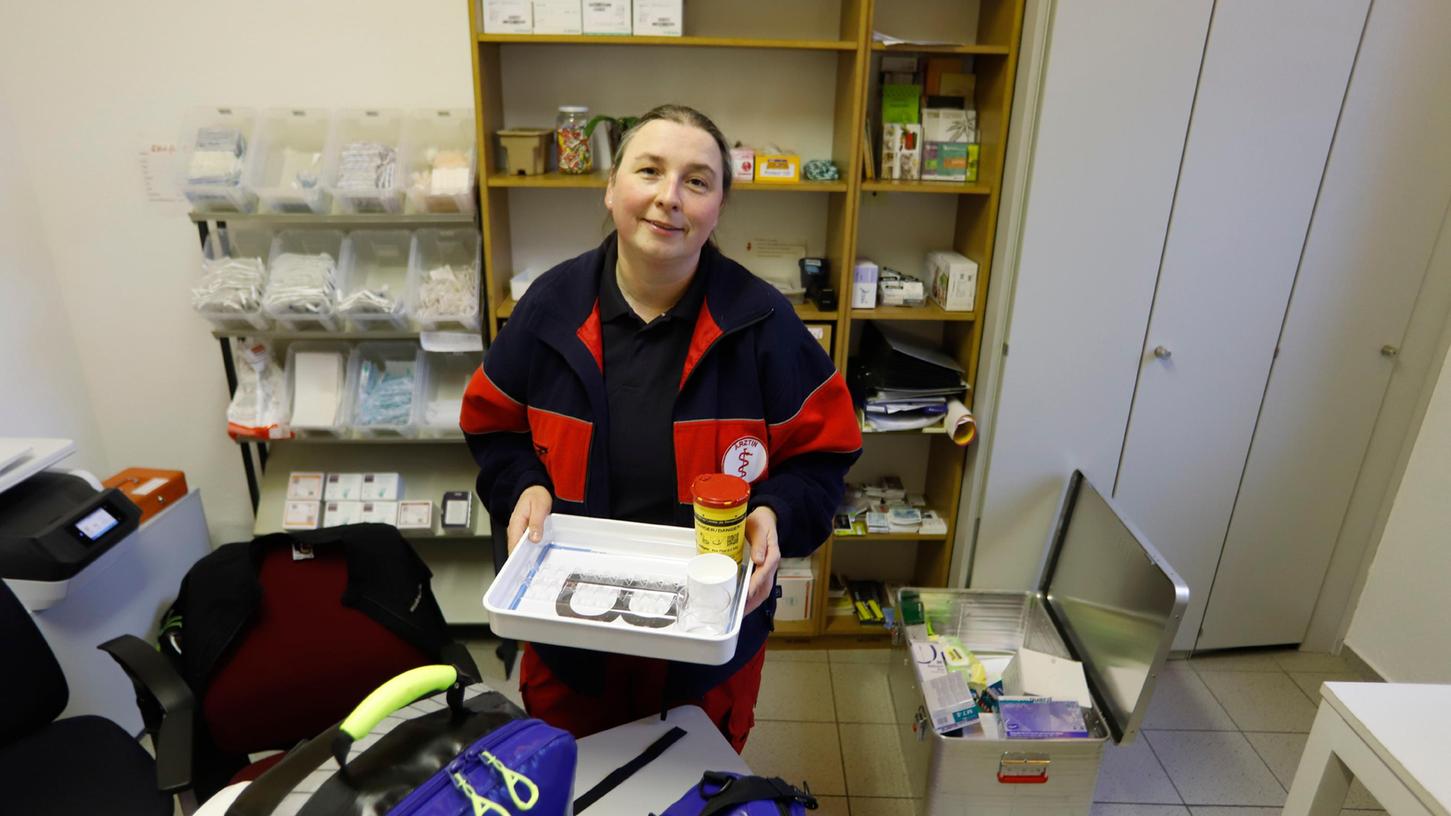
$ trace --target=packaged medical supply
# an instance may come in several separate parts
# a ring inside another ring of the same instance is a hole
[[[335,259],[327,254],[282,253],[272,259],[271,285],[267,288],[264,304],[267,311],[275,316],[291,314],[310,315],[329,315],[333,313],[337,297]]]
[[[483,29],[485,34],[533,34],[532,0],[482,0],[483,12]]]
[[[361,523],[362,501],[325,501],[322,526],[326,528]]]
[[[343,432],[342,411],[345,391],[346,355],[351,351],[345,343],[293,342],[288,348],[286,386],[290,399],[291,409],[290,428],[305,436],[338,436]]]
[[[402,175],[407,181],[407,196],[414,211],[422,213],[473,213],[475,205],[474,173],[475,169],[475,120],[472,109],[428,109],[410,112],[404,119],[400,152]]]
[[[420,501],[404,501],[399,503],[397,526],[399,530],[432,530],[433,502],[428,500]]]
[[[926,254],[925,264],[931,285],[931,297],[946,311],[970,311],[974,308],[977,285],[978,264],[959,253],[951,251],[931,251]]]
[[[1045,698],[1012,697],[1004,696],[997,701],[999,722],[1004,736],[1010,739],[1057,739],[1089,736],[1081,708],[1074,700],[1062,701]]]
[[[883,268],[880,273],[878,288],[881,306],[921,306],[925,301],[925,290],[921,281],[893,270]]]
[[[320,472],[290,472],[286,498],[294,500],[319,500],[323,498],[325,473]]]
[[[593,164],[590,144],[585,132],[589,118],[588,108],[583,106],[572,106],[567,105],[559,107],[556,119],[555,135],[557,148],[557,162],[560,173],[578,175],[593,172]]]
[[[339,298],[337,313],[349,318],[354,329],[359,331],[378,330],[402,331],[409,328],[407,295],[412,234],[404,230],[355,230],[348,235],[344,242],[339,272]]]
[[[476,229],[425,229],[415,231],[409,265],[409,284],[412,299],[411,316],[422,331],[478,331],[481,324],[479,293],[480,269],[480,238]]]
[[[633,0],[634,19],[632,28],[634,36],[683,36],[683,0]]]
[[[244,184],[257,194],[260,208],[269,211],[292,213],[328,213],[331,209],[331,197],[323,181],[325,155],[331,132],[331,112],[318,109],[277,109],[264,112],[259,118],[249,148]]]
[[[581,0],[533,0],[532,6],[533,24],[533,33],[537,35],[578,35],[582,33],[582,13]]]
[[[222,258],[214,260],[204,260],[202,278],[192,292],[192,305],[198,312],[208,316],[217,315],[258,315],[261,311],[263,294],[267,280],[265,264],[260,258]]]
[[[878,265],[869,260],[858,258],[854,266],[852,300],[851,307],[855,309],[868,309],[875,308],[877,296],[877,285],[879,273]]]
[[[583,33],[587,35],[628,35],[632,33],[631,4],[630,0],[582,0],[582,23]]]
[[[730,151],[732,162],[732,175],[734,181],[753,181],[755,171],[755,150],[751,148],[741,147],[739,143]]]
[[[394,501],[362,501],[359,517],[359,523],[378,523],[396,526],[398,511],[398,503]]]
[[[441,506],[441,525],[445,531],[466,531],[471,529],[472,494],[468,491],[449,491],[444,494]]]
[[[958,181],[963,182],[967,180],[968,148],[972,133],[966,110],[954,108],[929,108],[923,112],[924,154],[922,168],[922,179],[929,180]]]
[[[921,137],[921,126],[917,124],[906,124],[888,123],[883,126],[883,136],[881,170],[880,176],[884,179],[915,180],[920,177],[920,165],[922,152]]]
[[[698,475],[691,483],[694,505],[697,551],[702,554],[719,553],[741,563],[746,549],[744,529],[751,487],[745,476],[758,475],[764,467],[765,452],[764,443],[751,437],[743,437],[734,443],[725,455],[726,466],[738,468],[740,475],[719,473]]]
[[[1086,680],[1082,664],[1077,661],[1021,647],[1004,670],[1002,679],[1004,694],[1011,696],[1048,697],[1076,702],[1080,707],[1091,708],[1094,704]]]
[[[282,527],[285,530],[310,530],[318,528],[321,518],[321,502],[316,500],[287,500],[284,504]]]
[[[755,157],[755,182],[760,183],[796,183],[800,181],[801,168],[799,155],[780,153],[757,153]]]
[[[234,346],[234,367],[237,378],[237,386],[227,410],[227,430],[230,437],[236,440],[267,440],[284,438],[291,435],[287,428],[286,381],[284,370],[274,361],[269,344],[264,341],[238,342]]]
[[[240,108],[218,107],[192,110],[179,142],[177,183],[195,211],[202,212],[250,212],[256,207],[256,196],[242,184],[250,145],[249,139],[256,120],[253,110]]]
[[[366,435],[404,433],[412,433],[416,377],[420,348],[410,343],[361,343],[354,349],[349,365],[349,388],[353,399],[350,423],[355,430]]]
[[[402,495],[402,479],[400,473],[363,473],[359,497],[365,501],[397,501]]]
[[[949,669],[943,657],[942,647],[938,643],[911,641],[910,647],[919,687],[922,691],[928,716],[935,732],[944,733],[977,724],[981,712],[963,674]]]

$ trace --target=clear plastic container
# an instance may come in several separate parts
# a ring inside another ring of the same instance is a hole
[[[430,352],[424,351],[424,372],[420,381],[418,412],[421,435],[431,438],[457,437],[461,435],[460,420],[463,397],[472,378],[482,361],[480,352]]]
[[[361,342],[354,348],[348,363],[345,420],[355,436],[362,438],[385,437],[415,437],[418,432],[419,385],[424,370],[422,349],[416,344],[408,342]]]
[[[343,232],[335,230],[287,230],[276,233],[268,259],[269,284],[263,310],[276,324],[278,328],[287,331],[340,331],[344,320],[337,314],[338,292],[348,290],[348,265],[342,263]],[[327,255],[332,261],[333,270],[330,285],[325,281],[322,289],[313,288],[309,279],[308,292],[300,297],[289,285],[295,278],[290,273],[297,271],[303,263],[316,263],[313,259],[299,256],[312,256]]]
[[[324,183],[340,210],[349,213],[402,213],[404,197],[400,156],[404,119],[402,111],[379,109],[340,110],[333,119],[324,164]]]
[[[415,233],[409,268],[409,288],[414,320],[422,331],[479,331],[481,324],[479,289],[481,260],[479,234],[471,228],[454,229],[422,229]]]
[[[331,198],[324,183],[325,158],[330,132],[330,116],[328,111],[319,109],[270,109],[260,114],[252,139],[243,184],[257,195],[260,209],[285,213],[330,213]]]
[[[555,132],[557,152],[557,164],[559,172],[563,174],[587,174],[593,172],[593,164],[590,144],[584,133],[590,116],[587,107],[579,106],[559,106]]]
[[[345,237],[340,262],[340,280],[346,280],[346,286],[339,286],[338,315],[347,319],[355,331],[380,330],[402,331],[409,327],[412,308],[408,283],[412,236],[407,230],[354,230]]]
[[[219,228],[210,232],[203,247],[204,275],[209,275],[219,262],[234,259],[253,260],[262,266],[262,290],[259,295],[265,293],[266,261],[269,256],[273,237],[270,231],[258,229]],[[218,293],[198,302],[194,294],[193,301],[199,315],[208,320],[219,331],[267,330],[272,322],[263,311],[260,297],[254,308],[249,306],[234,308],[223,303],[231,299]]]
[[[347,436],[347,367],[352,348],[349,344],[337,342],[299,341],[289,345],[286,356],[286,402],[290,428],[298,438],[341,438]],[[337,355],[339,372],[334,383],[318,378],[315,371],[299,374],[298,355],[305,352]],[[312,392],[303,394],[305,400],[299,400],[299,386]]]
[[[215,107],[194,109],[189,115],[178,146],[177,183],[195,212],[252,212],[256,209],[257,197],[244,183],[246,163],[251,152],[257,116],[254,110],[246,108]]]
[[[470,214],[475,211],[475,192],[477,165],[474,111],[470,109],[429,110],[412,111],[405,120],[400,179],[414,211],[432,213],[457,213]]]

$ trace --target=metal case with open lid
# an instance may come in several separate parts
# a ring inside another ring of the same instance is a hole
[[[1167,658],[1188,600],[1188,586],[1108,500],[1076,470],[1068,483],[1045,554],[1037,591],[902,589],[902,597],[915,591],[936,632],[955,636],[981,657],[1004,656],[1024,647],[1081,661],[1095,705],[1085,713],[1089,737],[1033,740],[1001,738],[994,716],[985,713],[981,726],[954,737],[936,733],[928,722],[906,635],[899,625],[889,680],[909,780],[921,813],[987,816],[1043,816],[1089,812],[1106,742],[1131,742],[1143,720],[1157,678]]]

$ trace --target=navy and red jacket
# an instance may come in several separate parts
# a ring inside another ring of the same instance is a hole
[[[782,557],[806,557],[831,535],[833,514],[843,495],[845,474],[861,453],[861,435],[846,382],[779,292],[708,244],[702,249],[697,274],[707,276],[705,297],[697,317],[682,370],[673,413],[678,526],[693,525],[692,481],[698,474],[720,472],[741,475],[751,482],[751,507],[767,506],[775,512]],[[601,246],[552,268],[532,284],[493,343],[465,393],[460,424],[479,467],[478,494],[493,517],[507,520],[525,488],[542,484],[553,494],[553,511],[601,518],[610,516],[608,449],[609,422],[630,420],[610,417],[603,373],[603,347],[598,291],[604,263],[614,256],[614,233]],[[693,699],[728,678],[761,648],[770,629],[776,601],[772,597],[744,620],[734,658],[722,667],[671,663],[666,694]],[[604,659],[598,652],[535,644],[550,670],[579,692],[594,693],[602,687]]]

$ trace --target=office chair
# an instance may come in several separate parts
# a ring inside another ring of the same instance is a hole
[[[191,790],[200,803],[228,784],[255,778],[282,758],[280,753],[252,763],[247,755],[271,751],[285,751],[329,728],[348,714],[370,691],[404,670],[431,663],[449,662],[475,677],[479,674],[466,650],[442,633],[442,613],[436,615],[443,646],[438,654],[428,654],[360,610],[359,599],[348,596],[349,565],[341,547],[328,546],[350,528],[297,535],[315,542],[312,559],[294,560],[290,536],[272,536],[228,547],[253,547],[258,593],[255,612],[204,680],[187,682],[179,665],[142,639],[127,635],[102,644],[132,679],[146,728],[154,735],[158,761],[158,788],[175,793]],[[426,582],[414,603],[438,606]],[[410,546],[390,529],[398,548]],[[183,630],[181,649],[186,650],[186,634]]]
[[[110,720],[92,714],[55,720],[68,704],[69,688],[60,666],[30,615],[8,586],[0,580],[0,647],[9,668],[0,674],[0,698],[6,702],[0,709],[0,811],[33,816],[106,813],[121,816],[169,816],[172,812],[171,798],[156,787],[156,764],[134,737]]]

